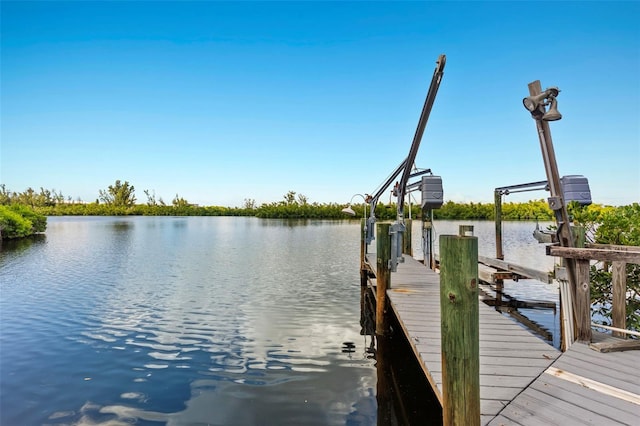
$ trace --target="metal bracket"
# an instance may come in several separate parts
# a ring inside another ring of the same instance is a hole
[[[569,279],[568,274],[566,267],[559,266],[555,265],[554,273],[555,279],[563,281],[567,281]]]
[[[375,227],[376,220],[375,216],[371,216],[366,219],[366,229],[367,227],[365,238],[366,236],[366,243],[367,245],[371,243],[375,238],[375,233],[376,225]]]
[[[558,196],[553,196],[555,197],[549,197],[548,199],[548,203],[551,210],[556,211],[560,210],[564,207],[563,206],[562,198]]]

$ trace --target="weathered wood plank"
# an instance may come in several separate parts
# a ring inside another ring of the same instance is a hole
[[[640,264],[640,251],[627,251],[607,249],[585,248],[564,247],[556,246],[547,246],[546,250],[548,255],[566,258],[589,260],[596,260],[613,262],[614,261],[620,261],[637,264]]]
[[[621,404],[619,400],[614,397],[608,395],[604,395],[586,387],[579,386],[551,375],[546,375],[531,385],[531,388],[535,389],[571,403],[575,405],[585,405],[589,407],[593,410],[613,419],[623,424],[633,424],[638,418],[639,413],[638,407],[632,404]]]
[[[640,382],[635,371],[628,369],[620,370],[616,370],[614,365],[608,365],[597,367],[592,360],[584,360],[574,357],[560,357],[553,366],[558,369],[569,371],[579,371],[581,376],[591,380],[606,383],[609,385],[635,393],[640,395]]]
[[[575,267],[576,281],[576,285],[574,297],[574,313],[576,329],[576,340],[583,342],[591,342],[591,318],[590,277],[590,269],[589,260],[577,259]]]
[[[626,262],[615,261],[612,265],[612,326],[617,328],[624,329],[626,328],[626,291],[627,287],[626,278]],[[615,331],[611,334],[615,337],[627,338],[625,334]]]
[[[574,356],[578,353],[586,355],[592,362],[597,362],[597,360],[601,360],[611,368],[625,368],[630,371],[634,371],[638,374],[640,374],[638,367],[640,364],[640,352],[636,351],[609,353],[598,355],[598,351],[593,351],[588,345],[582,344],[574,344],[564,356],[570,357]]]
[[[586,243],[585,246],[587,248],[605,249],[612,250],[620,251],[639,252],[640,254],[640,246],[617,245],[609,244]]]
[[[528,388],[513,402],[504,409],[501,414],[515,419],[524,425],[555,425],[570,426],[597,425],[599,426],[612,424],[612,419],[601,415],[593,411],[588,407],[584,407],[572,404],[556,397],[544,393],[532,388]]]
[[[480,262],[491,267],[497,268],[516,273],[522,276],[527,277],[541,281],[541,282],[549,284],[553,282],[553,277],[551,273],[532,269],[510,263],[506,261],[482,256],[477,256]]]
[[[550,367],[544,372],[546,373],[577,384],[577,385],[595,390],[603,394],[614,396],[617,398],[636,404],[640,407],[640,385],[635,383],[631,383],[591,371],[587,371],[579,367],[573,367],[573,371],[579,371],[580,373],[576,374],[571,371],[566,370],[555,367]]]
[[[595,350],[602,353],[607,353],[624,351],[633,350],[640,350],[640,340],[623,340],[616,342],[611,342],[591,343],[590,347]]]

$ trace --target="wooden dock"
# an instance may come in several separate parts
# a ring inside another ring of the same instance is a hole
[[[639,425],[640,417],[640,351],[603,353],[590,349],[588,345],[576,343],[565,353],[560,352],[491,307],[480,302],[479,309],[480,388],[481,425],[582,425],[586,424],[609,425]],[[387,291],[388,302],[438,399],[442,403],[442,379],[440,313],[440,275],[406,254],[405,262],[398,264],[397,272],[391,273],[391,287]],[[366,254],[370,270],[375,271],[375,254]],[[372,277],[369,284],[375,286],[376,280]]]

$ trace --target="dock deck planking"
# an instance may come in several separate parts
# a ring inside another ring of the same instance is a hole
[[[507,425],[537,426],[544,425],[557,425],[564,426],[589,424],[608,425],[637,425],[640,418],[640,351],[602,353],[576,342],[563,354],[488,305],[479,303],[479,321],[481,424],[490,426]],[[411,257],[405,255],[405,262],[398,265],[398,271],[392,273],[388,299],[419,362],[438,399],[442,402],[442,389],[439,275]],[[596,332],[594,341],[600,338]]]
[[[573,424],[620,425],[637,426],[640,421],[640,351],[602,353],[591,349],[587,344],[575,343],[562,355],[540,376],[508,405],[489,425],[494,426],[515,424],[526,425],[569,425]]]
[[[485,304],[480,303],[479,308],[480,328],[479,326],[481,422],[486,425],[512,400],[537,377],[545,371],[560,354],[558,350],[546,344],[523,328]],[[413,258],[406,255],[405,262],[398,265],[398,271],[391,274],[391,288],[387,291],[389,302],[422,367],[426,376],[438,398],[442,403],[442,382],[440,316],[440,276]]]

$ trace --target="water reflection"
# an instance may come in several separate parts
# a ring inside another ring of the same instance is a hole
[[[390,332],[384,336],[375,336],[375,299],[371,289],[362,286],[361,293],[361,321],[362,327],[361,332],[369,335],[371,344],[365,349],[365,356],[376,359],[377,379],[376,390],[377,412],[376,425],[381,426],[410,425],[442,425],[442,410],[437,397],[431,389],[421,367],[416,359],[412,349],[403,333],[402,328],[390,310],[388,319]]]
[[[5,240],[0,238],[0,253],[4,252],[12,252],[12,256],[16,256],[28,249],[33,245],[42,244],[46,243],[46,234],[36,234],[25,238],[9,239]],[[0,260],[4,258],[6,255],[4,256],[0,254]]]
[[[132,230],[134,226],[133,221],[124,219],[126,220],[121,220],[110,222],[109,226],[114,232],[119,233],[125,233]]]
[[[18,275],[0,274],[2,312],[1,424],[286,424],[376,424],[375,367],[359,343],[357,276],[357,226],[346,223],[316,223],[312,226],[255,226],[262,221],[251,218],[107,218],[90,221],[59,218],[52,221],[46,249],[35,257],[27,250]],[[26,282],[24,292],[5,291],[11,279]],[[351,352],[342,352],[344,342],[352,342]]]

